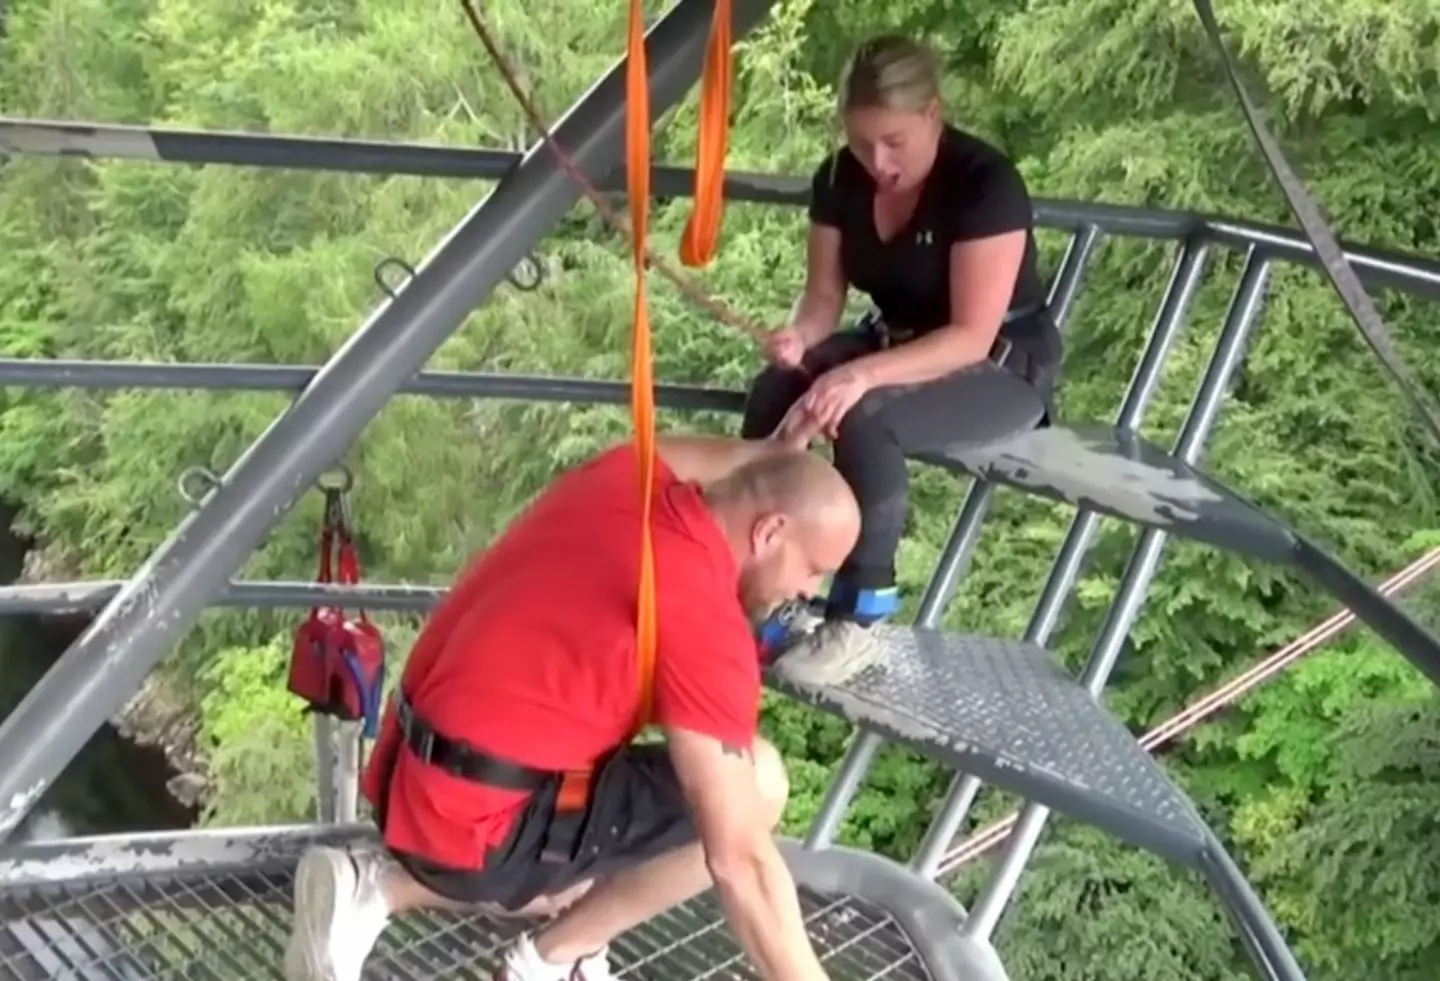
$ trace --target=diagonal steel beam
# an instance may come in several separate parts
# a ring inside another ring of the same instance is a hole
[[[229,471],[216,491],[173,533],[0,726],[0,840],[6,838],[106,718],[112,716],[237,571],[263,537],[323,471],[335,461],[392,396],[574,204],[579,194],[548,148],[537,143],[507,177],[453,229],[394,298],[379,308]],[[681,0],[648,33],[652,112],[658,114],[679,100],[699,77],[713,11],[712,0]],[[623,60],[577,102],[556,128],[556,137],[589,177],[614,172],[621,158],[625,109]],[[735,0],[734,36],[743,36],[768,11],[770,0]]]

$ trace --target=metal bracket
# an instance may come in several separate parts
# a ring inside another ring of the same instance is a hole
[[[416,270],[409,264],[403,260],[393,256],[387,256],[379,261],[373,269],[373,278],[377,286],[393,300],[397,297],[399,288],[416,276]],[[387,282],[384,271],[392,267],[398,269],[404,274],[405,278],[402,282],[393,287]]]
[[[528,255],[507,274],[507,279],[514,288],[521,292],[532,292],[539,288],[544,282],[545,278],[544,266],[533,252]]]
[[[197,465],[188,468],[182,472],[177,480],[177,491],[187,503],[198,507],[209,494],[219,487],[222,479],[207,467]]]
[[[353,534],[354,528],[349,505],[348,494],[353,488],[355,483],[353,473],[344,464],[339,464],[321,473],[315,482],[315,487],[323,492],[325,501],[325,522],[330,523],[338,523],[346,534]]]
[[[392,299],[396,298],[401,287],[416,276],[416,270],[408,262],[393,256],[386,256],[376,265],[373,272],[373,278],[377,286]],[[518,292],[533,292],[542,285],[546,279],[544,265],[532,251],[506,275],[506,279]],[[389,282],[385,272],[393,267],[404,274],[404,279],[394,285]]]

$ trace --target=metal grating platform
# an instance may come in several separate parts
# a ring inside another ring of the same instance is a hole
[[[1040,429],[994,445],[956,447],[953,451],[920,456],[924,462],[968,473],[993,482],[1006,484],[1050,499],[1088,507],[1119,518],[1273,562],[1293,562],[1296,543],[1293,532],[1206,475],[1132,433],[1097,424]]]
[[[1094,824],[1125,840],[1189,865],[1198,862],[1208,840],[1207,829],[1190,802],[1140,746],[1131,733],[1071,679],[1046,650],[1031,644],[895,626],[876,626],[889,646],[889,664],[869,669],[839,687],[810,687],[785,679],[783,654],[770,672],[770,681],[780,690],[910,746],[936,760]]]
[[[0,899],[0,977],[22,981],[49,979],[147,981],[277,979],[290,924],[290,870],[262,872],[189,875],[162,883],[116,880],[34,894],[28,900]],[[694,981],[758,977],[738,949],[713,898],[707,895],[621,938],[615,945],[618,976],[639,981]],[[418,981],[432,979],[489,979],[499,951],[520,928],[514,923],[443,915],[409,915],[390,924],[365,970],[365,981]],[[806,918],[829,976],[837,981],[927,981],[928,977],[911,944],[888,915],[863,901],[806,891],[802,897]]]
[[[293,861],[305,844],[322,839],[334,845],[370,836],[362,830],[308,828],[249,832],[202,832],[29,845],[0,857],[0,977],[10,981],[242,981],[282,978],[281,962],[290,927]],[[958,977],[953,969],[918,951],[905,927],[879,904],[836,890],[838,882],[875,886],[902,919],[922,909],[927,923],[958,922],[958,907],[935,899],[933,884],[915,881],[910,897],[897,866],[857,853],[818,856],[784,844],[794,869],[819,862],[831,868],[810,877],[816,888],[802,886],[802,907],[828,975],[836,981],[937,981]],[[524,925],[517,921],[439,913],[408,915],[391,922],[366,966],[365,981],[489,979],[500,950]],[[619,938],[613,946],[618,976],[635,981],[703,981],[759,978],[732,938],[714,895],[705,895]],[[940,963],[938,976],[926,964]]]

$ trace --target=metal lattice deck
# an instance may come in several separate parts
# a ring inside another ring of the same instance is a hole
[[[158,837],[123,856],[83,854],[84,842],[25,846],[0,862],[0,977],[10,981],[257,981],[282,978],[281,963],[291,924],[294,855],[319,829],[289,834],[288,858],[268,848],[253,852],[260,863],[246,869],[222,861],[228,842],[214,849],[205,834]],[[931,981],[933,974],[904,925],[878,903],[827,889],[802,886],[802,906],[811,937],[830,977],[839,981]],[[366,966],[365,981],[416,981],[490,978],[500,951],[526,924],[483,916],[426,912],[398,917],[388,926]],[[612,947],[618,976],[635,981],[702,981],[759,978],[732,937],[714,894],[706,894],[623,935]],[[23,881],[42,862],[88,872],[71,880]],[[899,880],[866,855],[867,866],[852,876],[856,883]],[[54,863],[53,852],[60,848],[72,849],[68,861]],[[923,894],[911,905],[922,907],[934,899]]]

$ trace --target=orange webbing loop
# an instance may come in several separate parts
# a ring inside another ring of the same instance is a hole
[[[641,557],[637,603],[637,661],[639,700],[636,733],[650,722],[657,639],[655,574],[651,526],[655,462],[655,438],[652,341],[646,301],[645,274],[651,264],[699,306],[760,344],[770,332],[763,326],[739,315],[697,287],[647,248],[651,161],[648,61],[644,40],[644,18],[641,0],[629,2],[626,71],[626,135],[627,190],[632,219],[628,229],[604,198],[554,138],[470,0],[460,0],[466,16],[531,123],[560,164],[611,227],[632,241],[636,292],[632,339],[632,405],[641,499]],[[723,212],[724,164],[727,150],[732,68],[732,0],[716,0],[704,69],[694,207],[682,244],[682,262],[702,266],[714,256]]]
[[[655,462],[653,359],[646,295],[646,240],[650,199],[651,150],[648,66],[644,35],[644,13],[642,0],[630,0],[626,74],[626,157],[628,204],[632,214],[633,254],[635,269],[635,305],[632,336],[632,409],[641,498],[641,551],[637,611],[637,682],[640,689],[636,731],[649,723],[657,640],[655,575],[651,523]]]
[[[728,141],[732,71],[732,21],[731,0],[716,0],[704,65],[700,105],[694,192],[694,206],[681,242],[680,253],[682,262],[689,266],[702,266],[709,263],[716,252],[724,209],[724,175]]]
[[[533,101],[520,84],[513,69],[479,15],[472,0],[461,0],[462,8],[481,43],[489,54],[528,120],[557,161],[582,191],[608,226],[634,244],[634,234],[593,183],[555,140]],[[652,268],[671,281],[684,296],[719,322],[738,330],[761,346],[771,331],[765,325],[741,315],[702,289],[658,254],[642,246],[645,256]],[[729,2],[718,0],[726,9],[725,30],[728,36],[731,24]],[[723,159],[720,172],[712,183],[723,194]],[[712,47],[719,46],[712,36]],[[715,140],[705,146],[719,145]],[[725,65],[728,79],[729,64]],[[728,82],[725,87],[728,101]]]

